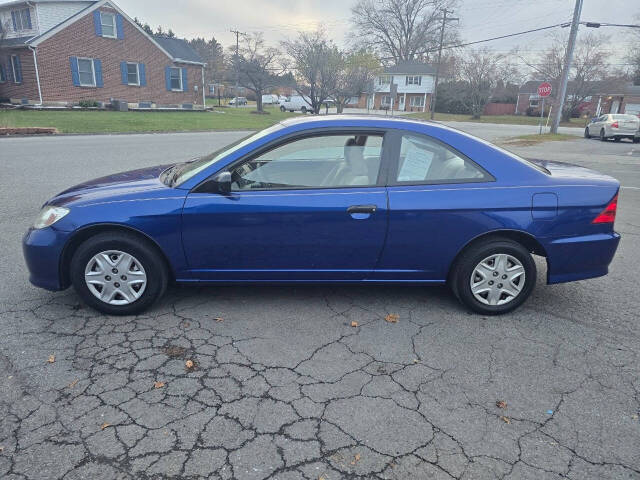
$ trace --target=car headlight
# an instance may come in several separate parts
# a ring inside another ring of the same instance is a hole
[[[40,212],[32,228],[38,229],[42,229],[48,227],[52,225],[67,215],[71,211],[68,209],[63,207],[45,206]]]

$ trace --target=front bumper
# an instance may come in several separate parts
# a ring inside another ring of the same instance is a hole
[[[551,240],[544,244],[547,255],[548,270],[547,279],[549,284],[561,283],[598,277],[608,274],[608,267],[614,256],[621,238],[619,234],[615,232],[609,233],[600,233],[575,237],[568,237]]]
[[[23,238],[23,253],[30,275],[29,279],[32,284],[43,289],[54,291],[64,290],[69,285],[63,285],[61,281],[60,260],[69,232],[61,232],[52,227],[48,227],[40,230],[32,229],[28,230]]]

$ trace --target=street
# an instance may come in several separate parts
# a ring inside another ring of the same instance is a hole
[[[410,286],[221,286],[202,288],[174,287],[148,314],[134,318],[103,316],[85,307],[72,289],[54,294],[29,285],[20,240],[47,198],[81,181],[119,171],[184,160],[216,150],[250,132],[75,136],[0,139],[1,192],[0,236],[0,479],[114,479],[189,478],[240,479],[498,479],[640,479],[640,299],[637,280],[640,269],[640,144],[585,140],[580,129],[564,129],[576,134],[576,140],[508,148],[525,157],[576,163],[612,175],[622,183],[616,229],[623,237],[608,276],[587,281],[547,286],[545,262],[538,261],[538,286],[521,309],[501,317],[484,317],[467,312],[447,289]],[[535,126],[450,123],[454,126],[493,141],[538,131]],[[397,324],[385,321],[387,314],[398,314]]]

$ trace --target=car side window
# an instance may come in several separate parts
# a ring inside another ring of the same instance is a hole
[[[351,135],[321,135],[306,137],[288,142],[250,159],[231,169],[233,191],[350,187],[376,185],[381,162],[383,135],[377,135],[355,133]]]
[[[422,136],[407,134],[402,136],[399,160],[396,176],[396,183],[414,183],[418,184],[433,183],[445,183],[480,182],[492,179],[482,168],[469,159],[438,141]]]

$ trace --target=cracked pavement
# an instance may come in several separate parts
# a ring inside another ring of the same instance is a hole
[[[29,286],[20,250],[20,238],[45,198],[81,180],[120,170],[167,162],[209,151],[240,136],[234,133],[0,139],[5,174],[0,195],[7,208],[0,215],[3,261],[0,294],[0,479],[155,479],[160,478],[287,479],[640,479],[640,336],[638,274],[640,267],[640,197],[637,148],[630,144],[603,144],[581,140],[519,149],[532,157],[573,161],[614,175],[623,182],[616,228],[624,236],[608,277],[575,283],[545,286],[545,266],[540,262],[538,284],[530,300],[514,313],[496,318],[473,315],[462,308],[446,288],[395,286],[244,286],[199,288],[175,287],[147,314],[135,317],[106,317],[82,305],[73,290],[53,294]],[[96,168],[80,168],[91,150]],[[387,314],[398,314],[398,323],[385,321]]]

